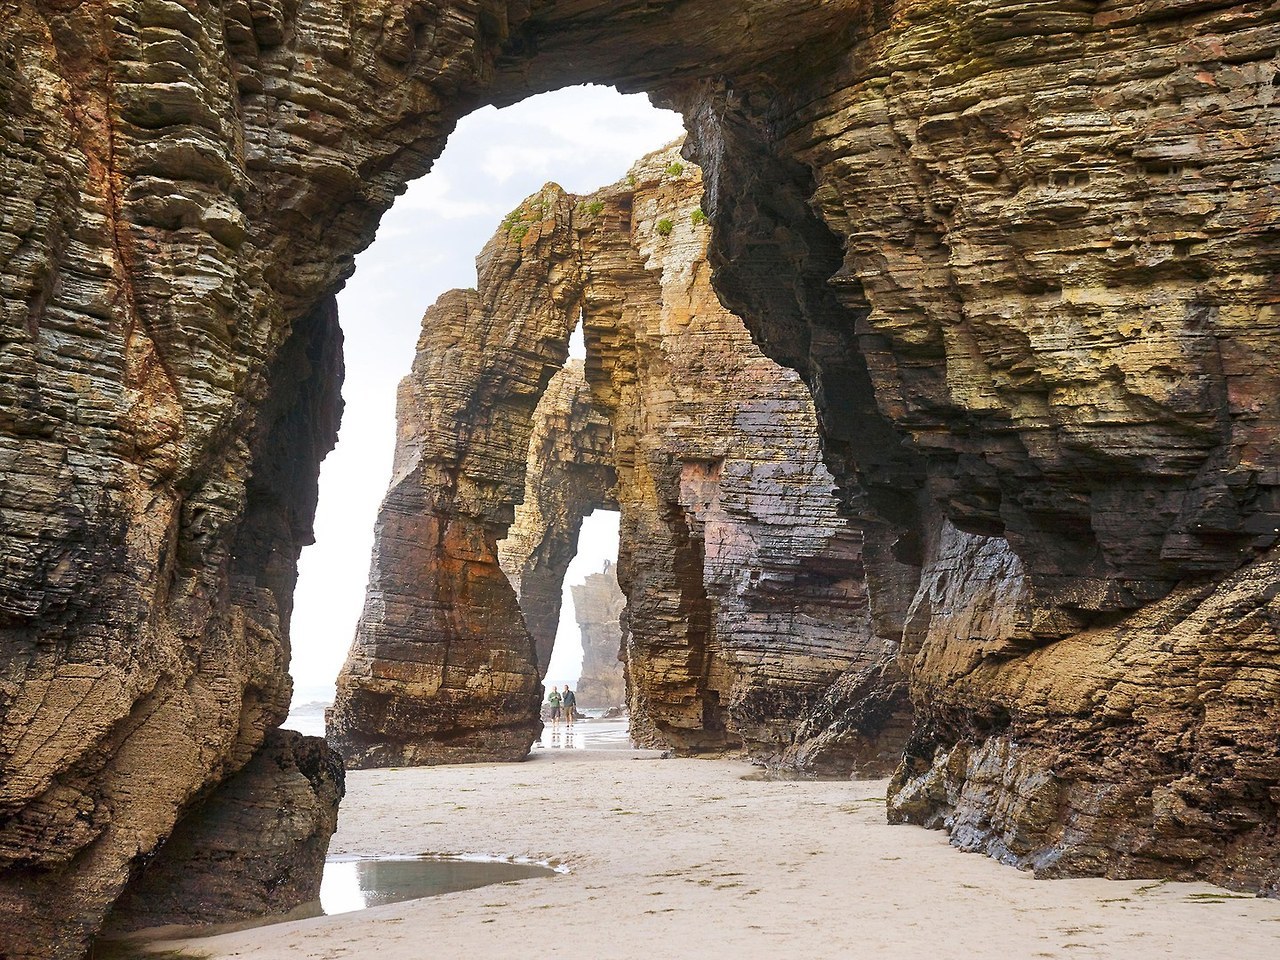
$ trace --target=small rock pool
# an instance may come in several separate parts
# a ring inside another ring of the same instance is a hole
[[[555,875],[556,869],[539,863],[474,856],[424,856],[375,857],[332,857],[326,862],[320,893],[320,904],[325,915],[344,913],[371,907],[472,889],[496,883]]]
[[[506,859],[476,855],[423,855],[372,857],[334,856],[326,860],[319,900],[301,906],[287,914],[202,926],[169,926],[140,930],[115,938],[101,938],[90,953],[94,960],[141,960],[150,955],[141,950],[150,941],[197,938],[318,916],[340,914],[404,901],[469,890],[493,884],[556,875],[565,869],[521,859]]]

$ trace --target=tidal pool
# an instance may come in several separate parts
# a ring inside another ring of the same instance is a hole
[[[454,857],[417,856],[372,858],[334,857],[326,861],[320,893],[320,903],[325,915],[339,914],[381,905],[472,889],[495,883],[555,875],[557,870],[541,864],[480,857],[462,856]]]
[[[137,960],[154,955],[139,952],[139,947],[149,941],[198,938],[319,916],[346,913],[377,906],[472,889],[496,883],[556,875],[560,870],[538,863],[472,855],[450,856],[421,855],[361,858],[337,856],[325,861],[319,900],[304,904],[287,914],[255,918],[220,924],[190,927],[173,925],[136,931],[116,938],[101,938],[90,953],[93,960]]]

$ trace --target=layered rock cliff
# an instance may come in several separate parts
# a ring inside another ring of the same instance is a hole
[[[628,597],[626,648],[633,736],[686,751],[744,744],[754,756],[775,759],[794,746],[796,728],[841,674],[891,666],[893,648],[874,635],[868,615],[859,530],[837,514],[833,480],[822,462],[812,401],[796,374],[767,359],[749,339],[741,320],[723,307],[712,289],[706,255],[711,228],[700,206],[701,173],[672,147],[639,161],[625,180],[584,200],[576,223],[581,237],[588,378],[613,421],[622,517],[619,579]],[[831,765],[847,774],[859,761],[847,754]],[[891,749],[886,771],[896,763],[901,736]]]
[[[621,620],[627,600],[618,583],[615,566],[606,560],[604,571],[589,574],[581,583],[570,586],[575,620],[579,630],[583,651],[582,669],[575,691],[577,703],[582,707],[609,709],[623,706],[626,701],[626,680],[621,655],[623,643]]]
[[[513,520],[514,505],[522,497],[535,408],[567,358],[569,337],[577,320],[577,296],[568,226],[573,205],[561,190],[550,185],[519,208],[486,247],[478,262],[479,289],[446,293],[425,315],[414,364],[398,390],[396,451],[390,488],[379,513],[366,603],[326,721],[326,736],[353,767],[523,759],[542,727],[536,713],[542,694],[536,654],[511,586],[499,565],[497,546]]]
[[[253,759],[205,803],[196,807],[179,822],[158,855],[149,861],[111,911],[107,932],[119,934],[143,928],[174,924],[190,926],[285,914],[300,905],[318,901],[326,852],[337,825],[337,809],[346,785],[341,759],[319,738],[274,729]]]
[[[770,356],[800,371],[815,397],[826,457],[847,513],[862,525],[872,624],[891,643],[927,614],[931,652],[906,662],[919,715],[912,770],[946,776],[954,789],[929,794],[927,820],[952,822],[965,783],[973,810],[1007,811],[1008,836],[1028,817],[1013,776],[982,790],[955,753],[1007,744],[1012,769],[1040,767],[1082,799],[1044,816],[1059,828],[1034,834],[1038,853],[1095,872],[1147,870],[1097,839],[1101,830],[1153,851],[1182,849],[1181,873],[1264,886],[1275,858],[1256,824],[1274,823],[1275,646],[1266,571],[1277,528],[1276,99],[1278,11],[1268,3],[1038,0],[753,0],[655,5],[644,0],[373,0],[363,3],[0,0],[0,207],[0,537],[6,562],[0,572],[0,864],[0,953],[76,956],[130,872],[195,800],[243,767],[284,712],[291,560],[309,535],[311,485],[336,408],[335,317],[326,305],[404,182],[426,170],[456,118],[479,105],[587,79],[650,91],[684,111],[704,171],[717,289]],[[1022,681],[1052,650],[1117,631],[1139,637],[1149,615],[1196,633],[1199,621],[1164,604],[1203,588],[1256,621],[1211,619],[1221,661],[1183,700],[1169,701],[1180,662],[1159,649],[1108,742],[1108,764],[1072,761],[1093,750],[1079,713],[1112,687],[1093,674],[1073,680],[1083,699],[1042,701]],[[1021,563],[1027,617],[1008,635],[947,634],[945,597],[969,624],[988,600],[983,576],[965,577],[967,599],[935,584],[939,557],[963,571],[1009,552]],[[1159,731],[1162,745],[1219,741],[1211,761],[1177,745],[1165,766],[1135,765]],[[936,664],[969,662],[985,649],[960,700]],[[1033,723],[1062,733],[1049,756],[1016,735]],[[1246,731],[1212,725],[1223,702],[1257,718]],[[272,437],[271,404],[308,428]],[[946,526],[982,541],[957,555]],[[1188,807],[1165,819],[1163,797],[1174,788]],[[975,846],[1003,856],[999,837],[975,834]]]
[[[1257,5],[1051,4],[1020,20],[1020,5],[972,3],[928,8],[886,4],[855,25],[830,75],[757,101],[728,85],[691,108],[699,157],[708,170],[718,288],[771,354],[803,371],[816,396],[828,457],[850,511],[870,520],[865,556],[877,629],[902,638],[917,718],[892,801],[896,817],[950,828],[957,843],[1043,872],[1202,876],[1251,890],[1275,890],[1275,693],[1267,557],[1277,534],[1274,401],[1276,240],[1273,178],[1277,11]]]
[[[560,620],[565,574],[578,549],[578,539],[583,520],[597,509],[618,509],[612,492],[615,484],[611,425],[592,405],[582,360],[572,360],[552,379],[536,410],[528,450],[525,489],[506,538],[498,544],[499,563],[515,589],[526,626],[534,641],[540,678],[545,677]]]
[[[559,616],[559,596],[583,515],[616,499],[621,510],[620,581],[627,596],[626,657],[633,737],[685,751],[744,746],[754,755],[775,760],[794,747],[796,730],[840,675],[893,669],[893,647],[872,635],[857,530],[837,514],[833,480],[821,461],[813,403],[796,374],[765,358],[711,288],[705,256],[709,228],[697,205],[702,186],[697,169],[681,161],[677,144],[638,163],[622,183],[580,199],[548,186],[507,218],[481,258],[480,292],[449,293],[426,314],[415,369],[402,387],[396,472],[379,520],[368,602],[330,715],[329,736],[354,766],[520,757],[529,744],[509,734],[537,721],[517,696],[500,702],[487,693],[492,662],[523,662],[528,626],[544,672]],[[872,747],[886,723],[861,723],[868,742],[816,738],[805,758],[809,769],[890,771],[896,764],[905,732],[900,722],[884,757]],[[568,324],[581,312],[587,348],[586,385],[581,363],[564,368],[532,410],[542,385],[520,365],[563,354]],[[507,533],[518,496],[524,496],[500,553],[519,594],[519,614],[505,584],[492,582],[488,542]],[[440,547],[437,530],[481,526],[463,563]],[[452,684],[439,679],[443,663],[458,677]],[[909,713],[904,695],[893,706]]]

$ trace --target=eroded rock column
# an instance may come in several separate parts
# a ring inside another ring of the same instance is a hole
[[[621,657],[623,639],[621,621],[627,600],[618,583],[615,565],[606,560],[604,570],[588,575],[582,583],[571,585],[574,614],[580,633],[583,650],[582,672],[575,690],[578,705],[589,708],[610,709],[623,707],[626,702],[626,679]]]
[[[568,228],[572,201],[551,184],[515,211],[479,257],[479,291],[451,291],[426,313],[412,371],[400,385],[397,414],[398,434],[392,481],[379,515],[365,607],[325,725],[329,739],[353,767],[523,759],[541,729],[536,711],[542,695],[536,653],[511,586],[499,566],[497,547],[512,521],[514,505],[522,496],[535,407],[567,357],[569,336],[578,319],[577,263]]]
[[[581,522],[596,509],[618,509],[613,493],[616,478],[613,463],[612,429],[608,420],[593,407],[582,360],[572,360],[553,378],[537,408],[529,444],[525,489],[506,539],[499,543],[499,561],[516,591],[524,621],[535,643],[539,675],[545,676],[560,621],[565,574],[577,551]]]
[[[810,738],[824,728],[814,713],[836,678],[873,669],[893,672],[894,647],[873,632],[863,576],[861,531],[838,514],[833,480],[822,461],[812,399],[797,375],[765,357],[713,291],[706,257],[710,228],[699,205],[703,189],[698,169],[681,158],[678,146],[643,159],[623,182],[584,199],[574,210],[583,245],[589,381],[613,419],[623,517],[619,577],[627,596],[627,653],[633,726],[641,737],[682,749],[713,749],[744,743],[754,756],[792,764],[798,726],[809,718]],[[803,764],[816,772],[887,771],[896,765],[909,705],[900,694],[886,702],[885,716],[865,716],[865,742],[833,741],[812,750]],[[880,733],[891,727],[895,735],[879,744]]]

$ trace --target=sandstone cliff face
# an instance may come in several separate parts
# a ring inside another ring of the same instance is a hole
[[[1004,541],[1023,566],[1029,619],[992,659],[964,705],[952,704],[942,677],[909,661],[922,734],[916,762],[939,766],[959,746],[995,742],[991,716],[1061,725],[1063,742],[1087,749],[1069,713],[1046,713],[1020,690],[1026,652],[1116,628],[1192,580],[1226,591],[1266,620],[1269,588],[1235,570],[1262,570],[1276,531],[1276,109],[1277,11],[1263,3],[747,0],[739,4],[521,0],[313,0],[297,5],[124,0],[106,5],[0,0],[1,316],[5,348],[0,358],[0,626],[5,654],[0,679],[0,900],[5,953],[76,955],[138,856],[152,849],[197,795],[241,768],[283,714],[290,564],[309,534],[309,487],[337,406],[333,353],[292,401],[280,391],[298,376],[284,345],[324,350],[337,331],[325,305],[404,182],[429,167],[454,119],[477,105],[585,79],[650,90],[685,111],[705,180],[717,288],[769,355],[800,371],[815,396],[827,463],[862,531],[873,625],[888,640],[900,637],[948,520],[964,534]],[[1163,707],[1175,662],[1156,656],[1108,767],[1052,762],[1051,773],[1081,790],[1119,796],[1159,714],[1189,744],[1225,690],[1272,732],[1274,630],[1221,637],[1229,663],[1186,704]],[[1247,762],[1223,781],[1209,767],[1152,772],[1165,788],[1179,782],[1248,819],[1275,820],[1271,789]],[[1185,836],[1213,837],[1185,871],[1250,886],[1239,857],[1266,856],[1249,831],[1223,831],[1212,815],[1180,817]],[[268,465],[262,411],[272,396],[316,431],[292,465]],[[1108,811],[1116,830],[1161,848],[1183,835],[1153,829],[1146,789]],[[1046,851],[1071,852],[1081,819],[1069,811]],[[1255,749],[1244,732],[1221,746],[1227,767]],[[248,481],[263,471],[297,482],[251,495]],[[270,530],[288,532],[278,551],[239,550]],[[973,805],[1015,810],[1005,781]],[[1104,851],[1089,869],[1133,869]]]
[[[671,148],[638,162],[624,182],[588,198],[578,208],[583,256],[587,375],[613,420],[623,524],[618,576],[628,596],[626,649],[634,735],[685,751],[745,744],[753,755],[775,760],[794,745],[796,728],[840,675],[884,665],[894,651],[872,633],[863,578],[860,532],[837,514],[833,480],[822,463],[812,399],[795,374],[764,357],[713,291],[705,257],[710,228],[699,207],[702,187],[699,171]],[[831,763],[846,775],[858,762],[848,755]]]
[[[78,957],[140,855],[149,854],[194,800],[245,765],[284,716],[289,699],[287,625],[297,552],[309,540],[317,465],[334,440],[342,362],[331,294],[406,173],[427,163],[394,116],[411,102],[424,111],[455,92],[473,62],[436,60],[425,82],[384,110],[351,109],[363,97],[371,106],[406,70],[393,62],[397,45],[412,60],[413,14],[365,10],[351,16],[343,39],[337,7],[139,2],[70,4],[7,0],[0,5],[0,208],[0,555],[0,917],[0,955]],[[449,22],[436,31],[440,53],[474,48],[471,26]],[[332,243],[347,250],[332,261],[322,251]],[[417,131],[440,129],[435,115]]]
[[[499,562],[516,592],[527,629],[534,640],[540,678],[545,676],[560,619],[565,574],[576,553],[582,521],[596,509],[618,509],[612,493],[616,478],[613,463],[612,431],[608,420],[593,408],[582,361],[572,359],[551,381],[535,412],[528,450],[525,490],[506,538],[498,544]]]
[[[326,722],[327,736],[352,767],[524,758],[541,728],[536,712],[541,698],[537,658],[511,586],[498,563],[497,542],[504,538],[523,490],[535,407],[567,357],[568,338],[578,318],[573,253],[567,230],[572,204],[560,189],[550,185],[523,205],[487,246],[479,261],[479,291],[454,291],[443,296],[425,315],[413,368],[399,388],[397,446],[390,489],[379,513],[366,604]]]
[[[618,583],[615,566],[606,561],[606,570],[588,575],[582,583],[571,586],[575,617],[580,633],[583,650],[582,671],[575,690],[577,704],[587,708],[612,708],[624,706],[626,699],[626,685],[625,672],[620,657],[623,642],[621,620],[627,600]]]

